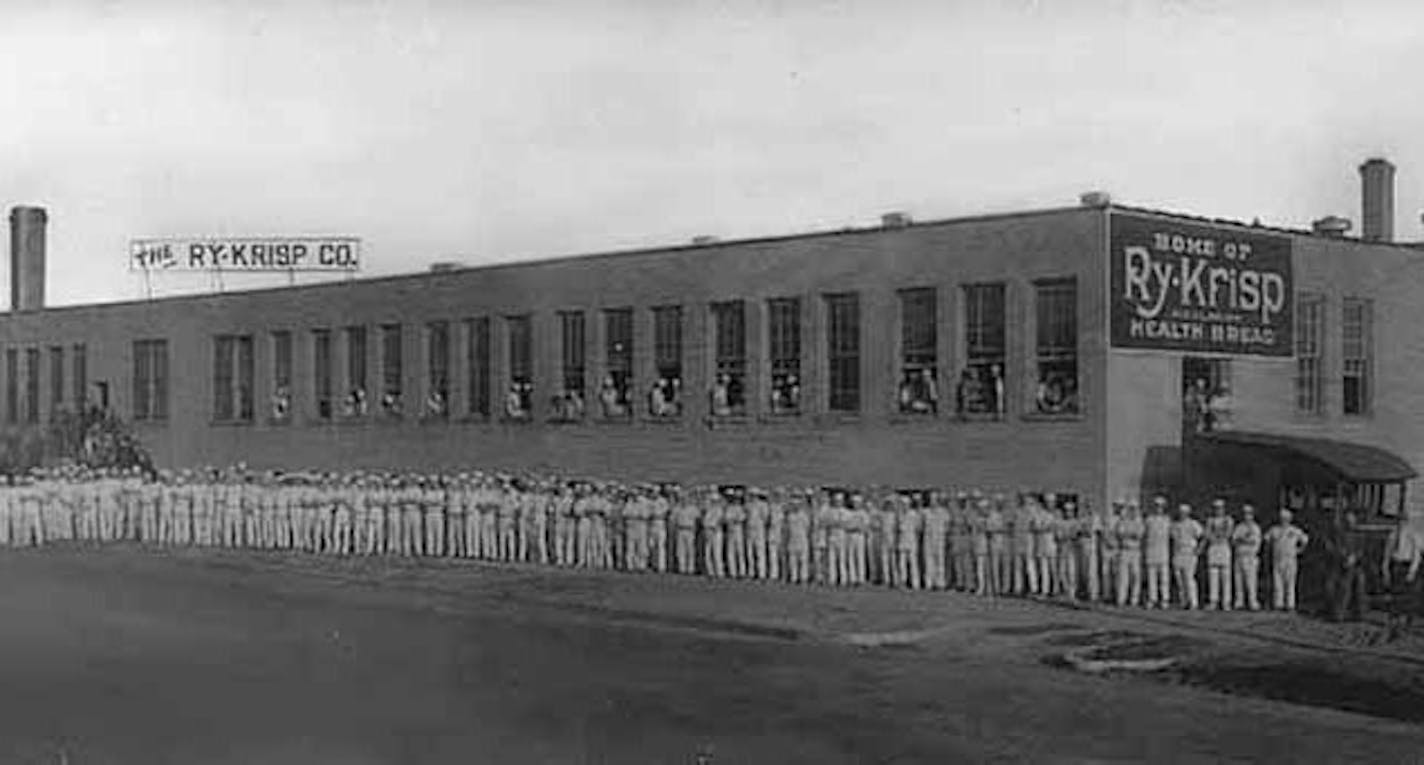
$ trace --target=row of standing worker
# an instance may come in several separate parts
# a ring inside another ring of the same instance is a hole
[[[879,585],[912,589],[955,589],[986,596],[1033,595],[1104,601],[1122,606],[1260,609],[1259,583],[1266,578],[1273,608],[1295,610],[1298,562],[1310,539],[1285,510],[1263,531],[1250,504],[1241,506],[1234,517],[1221,499],[1200,522],[1186,503],[1171,510],[1165,496],[1153,497],[1144,513],[1136,502],[1122,499],[1100,513],[1082,512],[1071,497],[1025,490],[1012,497],[978,491],[875,491],[615,483],[500,474],[256,473],[239,466],[234,469],[144,473],[134,470],[91,471],[73,467],[31,472],[0,492],[0,543],[40,545],[52,540],[136,541],[154,544],[290,549],[337,555],[396,555],[450,557],[848,586]],[[1261,561],[1269,552],[1269,575],[1263,578]]]

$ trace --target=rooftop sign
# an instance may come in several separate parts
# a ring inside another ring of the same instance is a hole
[[[1111,343],[1113,347],[1262,356],[1291,357],[1293,316],[1292,245],[1290,238],[1114,212],[1111,216],[1109,254]]]
[[[129,256],[130,270],[155,272],[210,271],[238,272],[307,271],[326,271],[349,272],[360,270],[360,239],[353,237],[277,237],[243,238],[214,237],[210,238],[184,238],[138,239],[132,241]]]

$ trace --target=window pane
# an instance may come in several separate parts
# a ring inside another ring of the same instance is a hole
[[[897,402],[901,413],[920,414],[934,414],[938,406],[937,326],[937,294],[934,288],[918,288],[899,291],[901,324],[901,362],[897,396]]]
[[[254,413],[254,351],[252,335],[238,337],[236,342],[237,356],[236,362],[237,368],[237,418],[242,421],[249,421],[253,419]]]
[[[657,377],[648,395],[649,414],[654,417],[675,417],[681,413],[682,365],[682,306],[661,306],[653,309],[654,329],[654,361]]]
[[[769,355],[771,367],[771,406],[773,414],[795,414],[800,412],[801,340],[801,302],[799,298],[772,299],[768,303],[768,327]]]
[[[447,416],[448,410],[450,379],[450,334],[448,321],[435,321],[427,325],[427,387],[426,416],[439,418]]]
[[[381,412],[388,415],[400,415],[403,410],[403,357],[402,326],[398,324],[389,324],[381,326],[382,369]]]
[[[507,318],[509,369],[510,376],[509,389],[506,395],[506,416],[521,418],[528,417],[532,410],[533,381],[532,376],[532,342],[531,319],[527,316],[515,316]]]
[[[87,346],[81,343],[73,345],[73,373],[74,393],[73,397],[75,405],[77,411],[81,411],[87,404]]]
[[[314,402],[318,419],[327,420],[334,416],[333,398],[333,367],[331,334],[329,330],[314,330],[313,334],[314,370]]]
[[[27,348],[26,353],[26,394],[25,415],[26,421],[32,424],[39,422],[40,395],[40,375],[41,353],[39,348]]]
[[[1035,286],[1036,332],[1036,357],[1037,377],[1034,399],[1036,411],[1045,414],[1077,413],[1079,405],[1078,386],[1076,281],[1071,279],[1038,282]]]
[[[828,336],[829,386],[828,408],[836,412],[857,412],[860,407],[859,351],[859,319],[858,296],[853,293],[826,296]]]
[[[602,412],[605,417],[619,418],[631,416],[632,375],[634,367],[633,344],[633,315],[631,309],[613,309],[605,312],[605,352],[606,372],[605,379],[601,382],[599,394]]]
[[[966,366],[961,374],[957,389],[957,409],[964,414],[984,414],[1001,416],[1005,410],[1004,366],[1006,346],[1005,337],[1005,286],[1001,283],[967,285],[964,289]]]
[[[490,414],[490,325],[487,317],[466,320],[467,332],[466,361],[469,379],[468,402],[469,414],[487,418]]]
[[[745,310],[743,300],[714,303],[712,309],[714,328],[715,376],[711,393],[711,409],[714,416],[738,416],[746,413],[746,359]]]
[[[365,327],[353,326],[346,329],[347,360],[347,388],[344,403],[344,415],[349,416],[363,416],[368,410],[367,379],[367,340]]]
[[[52,419],[63,409],[65,393],[64,378],[64,348],[60,346],[51,346],[50,351],[50,383],[51,415]]]

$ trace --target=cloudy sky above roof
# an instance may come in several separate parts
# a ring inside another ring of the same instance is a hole
[[[140,298],[146,287],[125,261],[130,238],[177,235],[350,234],[363,237],[368,275],[422,270],[434,261],[485,262],[682,242],[702,233],[734,238],[867,224],[893,209],[924,219],[1070,204],[1086,189],[1104,189],[1124,203],[1299,227],[1328,213],[1359,219],[1357,164],[1369,155],[1386,155],[1398,165],[1397,237],[1424,240],[1424,102],[1416,96],[1424,61],[1424,5],[1416,2],[733,2],[461,2],[265,1],[7,3],[0,45],[0,203],[44,205],[50,212],[49,303]],[[210,288],[210,278],[165,276],[150,285],[157,295]],[[278,274],[250,284],[285,284]]]

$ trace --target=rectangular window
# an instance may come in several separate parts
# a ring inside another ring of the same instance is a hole
[[[251,335],[219,335],[214,338],[214,365],[213,380],[214,400],[213,419],[219,422],[250,422],[253,418],[253,394],[254,372],[253,339]]]
[[[772,414],[792,415],[800,413],[801,341],[801,300],[797,298],[779,298],[770,300],[767,305],[768,323],[768,346],[771,377],[770,403]]]
[[[649,414],[656,418],[669,418],[681,415],[682,369],[683,346],[682,339],[682,306],[660,306],[652,309],[654,330],[654,361],[657,377],[653,388],[649,393]]]
[[[1310,414],[1322,414],[1324,410],[1323,334],[1325,302],[1322,296],[1301,294],[1297,301],[1295,336],[1296,369],[1295,386],[1297,411]]]
[[[293,363],[293,346],[291,331],[282,330],[271,333],[273,368],[273,385],[270,417],[277,422],[289,420],[291,414]]]
[[[586,325],[585,314],[581,311],[565,311],[560,313],[561,337],[561,392],[555,403],[554,416],[558,419],[571,421],[582,418],[585,409],[586,395]]]
[[[87,348],[85,344],[81,343],[73,345],[73,356],[72,360],[73,368],[73,398],[76,411],[82,412],[88,404],[87,389]]]
[[[831,294],[825,297],[827,316],[828,408],[831,412],[854,413],[860,410],[860,343],[859,308],[858,295],[854,293]]]
[[[711,394],[711,409],[714,416],[740,416],[746,414],[746,366],[745,306],[742,300],[712,303],[715,378]]]
[[[1364,415],[1370,413],[1372,401],[1372,300],[1346,297],[1343,304],[1342,321],[1342,365],[1343,369],[1342,410],[1345,415]]]
[[[365,326],[349,326],[345,331],[347,355],[346,359],[347,365],[347,390],[343,410],[345,417],[362,417],[369,411],[367,387],[368,383],[367,344],[367,334]]]
[[[466,361],[468,376],[468,408],[470,416],[479,417],[489,417],[491,413],[491,345],[490,322],[486,316],[466,320],[467,337],[466,352]]]
[[[381,362],[382,366],[381,413],[390,416],[400,416],[403,411],[403,359],[402,326],[398,324],[381,325]]]
[[[133,373],[133,419],[138,420],[161,420],[167,417],[168,362],[166,340],[140,340],[133,343],[134,368]]]
[[[64,408],[65,389],[64,382],[64,346],[51,346],[49,350],[50,366],[50,415],[52,420],[57,419],[58,415]]]
[[[907,414],[935,414],[938,409],[938,375],[937,354],[938,336],[937,293],[934,288],[913,288],[899,291],[901,364],[897,401],[900,412]]]
[[[451,341],[449,323],[445,321],[436,321],[427,324],[427,387],[426,416],[438,419],[447,418],[449,409]]]
[[[965,341],[966,363],[958,388],[958,410],[963,414],[982,414],[1001,416],[1005,413],[1004,368],[1006,353],[1005,311],[1005,285],[1000,283],[965,285]]]
[[[40,421],[40,391],[41,353],[39,348],[26,348],[25,353],[25,419],[27,423],[36,424]]]
[[[1201,433],[1230,428],[1232,412],[1232,388],[1231,359],[1185,356],[1181,360],[1183,392],[1183,423],[1184,433],[1194,432]]]
[[[19,408],[19,359],[18,350],[14,348],[8,348],[5,355],[5,416],[6,422],[14,424],[19,422],[20,417]]]
[[[505,404],[506,416],[515,419],[526,419],[532,414],[533,372],[533,347],[531,317],[527,315],[507,316],[509,386]]]
[[[1043,414],[1069,414],[1079,412],[1078,389],[1077,321],[1076,279],[1039,280],[1035,285],[1036,349],[1037,382],[1034,399],[1036,411]]]
[[[313,348],[313,398],[317,419],[325,421],[334,418],[333,351],[331,330],[319,329],[312,332]]]
[[[600,386],[599,396],[603,416],[607,418],[624,418],[631,417],[634,361],[633,346],[633,313],[631,309],[611,309],[604,312],[605,326],[605,377]]]

